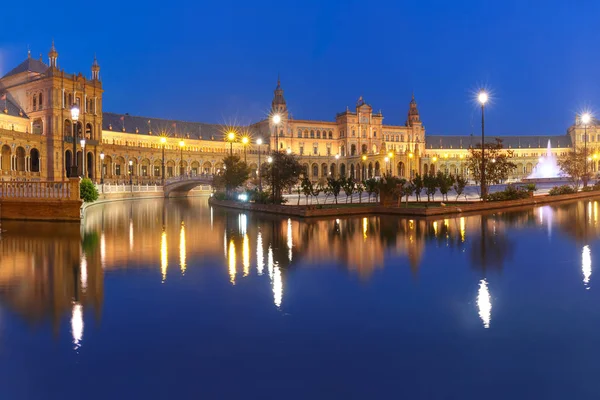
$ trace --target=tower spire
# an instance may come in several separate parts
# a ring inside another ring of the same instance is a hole
[[[92,80],[99,80],[99,75],[100,67],[97,60],[96,55],[97,54],[94,54],[94,58],[91,69],[92,71]]]
[[[54,42],[54,39],[52,39],[51,49],[50,50],[48,56],[49,56],[50,66],[51,68],[55,68],[57,67],[57,63],[58,53],[56,50]]]
[[[281,87],[279,74],[278,73],[277,85],[274,91],[274,97],[272,103],[272,112],[277,113],[286,113],[287,109],[286,102],[283,94],[283,90]]]
[[[411,100],[409,104],[409,108],[407,120],[406,122],[406,126],[412,126],[416,123],[420,123],[420,118],[419,113],[414,95],[414,91],[413,91]]]

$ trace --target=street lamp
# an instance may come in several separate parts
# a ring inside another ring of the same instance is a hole
[[[101,185],[105,184],[104,183],[104,179],[103,181],[104,175],[104,162],[105,154],[101,151],[100,155],[101,163]]]
[[[393,175],[392,158],[393,160],[394,154],[391,150],[389,153],[388,151],[388,157],[390,161],[389,170],[390,175]]]
[[[271,184],[273,195],[273,202],[274,204],[279,197],[279,188],[278,190],[279,184],[276,184],[276,175],[275,170],[277,169],[273,165],[272,172],[272,186]],[[281,117],[279,114],[275,114],[272,118],[275,127],[276,151],[279,152],[278,136],[278,126],[281,121]],[[270,161],[272,162],[272,157]]]
[[[385,156],[387,157],[384,157],[386,172],[387,173],[388,171],[389,164],[388,166],[388,164],[390,160],[389,157]]]
[[[486,91],[482,89],[478,95],[478,100],[481,105],[481,145],[482,149],[481,172],[481,193],[482,201],[486,201],[487,188],[485,178],[485,144],[484,127],[485,129],[484,120],[484,113],[485,105],[488,101],[489,97]]]
[[[77,159],[76,137],[77,135],[76,126],[79,116],[79,107],[75,103],[71,109],[72,128],[73,144],[73,152],[70,177],[74,177],[78,176]]]
[[[279,137],[278,130],[278,126],[281,121],[281,117],[279,114],[275,114],[272,118],[272,121],[275,127],[276,148],[277,150],[278,151],[279,151],[278,142],[278,135]]]
[[[162,170],[162,183],[164,186],[165,178],[165,147],[166,139],[165,137],[161,137],[160,142],[161,140],[162,148],[162,166],[161,164]]]
[[[183,149],[185,145],[184,141],[182,139],[179,143],[180,149],[180,177],[183,177],[184,168],[183,165]]]
[[[249,142],[249,138],[247,136],[243,136],[241,141],[242,141],[244,153],[244,162],[247,163],[246,150],[246,148]]]
[[[588,165],[587,154],[587,126],[591,120],[591,116],[590,113],[586,112],[584,113],[583,113],[581,117],[581,121],[584,125],[584,155],[585,159],[584,164],[584,168],[583,187],[587,187],[588,180],[587,169],[588,171],[587,163]]]
[[[408,156],[409,156],[409,179],[412,179],[413,176],[412,171],[413,173],[412,166],[412,159],[414,156],[414,155],[411,151]]]
[[[362,171],[361,176],[363,181],[365,178],[365,161],[367,160],[367,156],[363,154],[361,158],[363,162],[362,165]]]
[[[261,149],[260,147],[262,144],[263,143],[262,138],[258,138],[256,141],[256,142],[258,146],[258,167],[259,187],[259,191],[262,192],[262,184],[261,165]]]
[[[133,160],[129,160],[129,169],[130,181],[129,179],[130,186],[132,185],[132,181],[133,167]]]
[[[339,161],[340,155],[339,153],[335,155],[336,163],[336,173],[338,177],[340,176],[339,167]]]
[[[80,144],[82,149],[82,178],[84,178],[86,177],[85,168],[86,161],[85,152],[85,148],[86,142],[85,138],[83,138],[80,140]]]
[[[292,152],[291,148],[289,146],[286,151],[287,154],[291,154]]]
[[[230,131],[227,135],[227,139],[230,143],[230,156],[232,156],[232,149],[233,141],[234,141],[236,136],[234,132],[232,131]]]

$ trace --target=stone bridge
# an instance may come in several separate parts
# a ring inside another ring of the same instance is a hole
[[[212,186],[213,175],[198,175],[196,176],[185,176],[170,178],[165,182],[164,187],[164,193],[165,197],[178,196],[182,196],[186,195],[189,191],[199,186]]]

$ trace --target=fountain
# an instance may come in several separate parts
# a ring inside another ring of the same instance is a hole
[[[539,158],[539,160],[532,173],[522,181],[531,182],[543,182],[562,181],[569,177],[563,172],[562,172],[558,164],[556,155],[551,152],[551,141],[548,140],[546,155]]]

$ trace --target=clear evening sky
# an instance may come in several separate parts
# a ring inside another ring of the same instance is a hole
[[[26,57],[28,46],[36,59],[41,52],[45,61],[53,37],[59,54],[58,63],[67,72],[81,72],[89,76],[93,57],[96,52],[105,89],[104,110],[146,116],[218,123],[236,122],[249,123],[263,118],[270,105],[279,72],[290,111],[295,118],[331,120],[348,106],[352,109],[360,95],[377,110],[382,109],[386,124],[403,124],[413,89],[428,134],[479,134],[479,111],[471,98],[481,84],[493,90],[493,102],[486,113],[486,132],[491,135],[563,134],[577,111],[587,107],[600,113],[600,52],[597,45],[600,41],[600,1],[418,1],[328,1],[324,0],[288,1],[118,1],[10,2],[4,3],[0,44],[0,73],[6,73]]]

